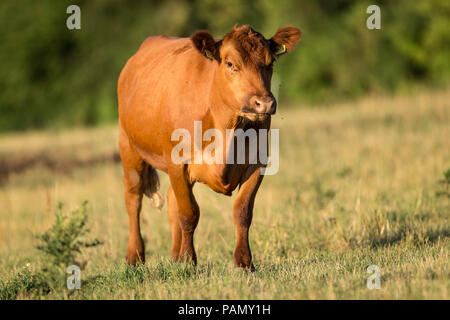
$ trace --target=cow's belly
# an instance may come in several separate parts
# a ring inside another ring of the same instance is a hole
[[[167,163],[165,159],[162,155],[155,153],[149,152],[144,149],[142,149],[138,147],[136,147],[137,150],[139,154],[144,160],[145,162],[154,168],[163,171],[167,173],[168,172]]]

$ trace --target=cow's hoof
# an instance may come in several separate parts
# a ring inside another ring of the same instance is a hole
[[[240,269],[244,271],[251,272],[253,272],[252,273],[256,271],[255,267],[254,267],[253,263],[248,264],[240,263],[235,262],[235,267]]]
[[[196,266],[197,264],[197,258],[195,252],[196,251],[192,251],[189,253],[190,252],[180,253],[178,256],[178,262],[180,262],[193,265]]]
[[[134,266],[138,264],[144,264],[145,262],[145,256],[143,252],[141,253],[135,252],[133,253],[127,252],[127,254],[125,258],[125,262],[130,265]]]

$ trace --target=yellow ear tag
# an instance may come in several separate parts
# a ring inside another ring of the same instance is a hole
[[[283,43],[282,45],[278,46],[276,49],[275,55],[279,55],[285,53],[286,51],[286,47]]]
[[[205,50],[205,53],[208,58],[212,60],[214,59],[213,55],[212,55],[211,51],[207,50]]]

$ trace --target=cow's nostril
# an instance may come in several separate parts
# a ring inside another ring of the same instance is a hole
[[[264,96],[252,96],[249,102],[249,107],[252,113],[260,113],[273,114],[276,103],[276,102],[272,97]]]

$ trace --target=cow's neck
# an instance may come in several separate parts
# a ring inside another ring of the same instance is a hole
[[[205,124],[210,128],[204,128],[206,129],[213,128],[224,132],[228,129],[235,129],[237,125],[238,118],[235,112],[227,106],[224,105],[220,106],[211,106],[208,110],[204,120]]]
[[[243,122],[241,118],[236,111],[236,107],[232,107],[229,97],[230,93],[225,90],[220,86],[216,87],[213,83],[211,90],[211,93],[209,103],[208,110],[203,120],[204,124],[208,127],[204,129],[212,128],[220,130],[223,134],[228,129],[234,130],[242,126]]]

